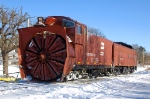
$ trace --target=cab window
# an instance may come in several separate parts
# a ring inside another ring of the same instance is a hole
[[[77,33],[80,34],[82,33],[82,29],[80,25],[77,24]]]
[[[75,26],[75,22],[64,19],[63,19],[62,23],[63,27],[74,27]]]

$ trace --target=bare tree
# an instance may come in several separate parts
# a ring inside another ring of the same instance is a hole
[[[150,52],[147,52],[145,48],[141,46],[140,46],[137,44],[132,44],[132,46],[137,52],[137,56],[138,54],[137,60],[139,64],[144,65],[144,64],[149,65],[150,63]]]
[[[146,65],[150,65],[150,52],[145,52],[145,57],[144,58],[145,62],[144,60],[145,63],[144,64]]]
[[[132,44],[133,49],[135,49],[138,53],[139,47],[139,45],[137,44]]]
[[[13,50],[17,48],[18,46],[18,34],[17,29],[24,26],[27,22],[28,17],[29,17],[28,13],[23,13],[22,11],[22,7],[18,9],[16,8],[11,9],[2,5],[0,7],[0,29],[1,27],[0,32],[0,44],[1,52],[3,60],[3,74],[9,75],[8,74],[8,53]]]
[[[106,38],[106,36],[102,33],[103,32],[95,28],[88,27],[88,32],[95,35],[100,36],[104,38]]]

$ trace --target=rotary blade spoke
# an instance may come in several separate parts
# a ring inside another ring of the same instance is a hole
[[[30,41],[25,52],[26,56],[25,61],[26,59],[26,66],[29,70],[30,72],[33,76],[34,77],[38,79],[45,80],[50,80],[55,79],[61,76],[63,71],[65,61],[67,56],[66,49],[66,44],[64,39],[58,35],[56,34],[38,34],[34,36]]]

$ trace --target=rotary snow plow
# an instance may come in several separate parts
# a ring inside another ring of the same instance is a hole
[[[48,17],[45,21],[43,18],[39,17],[38,19],[38,23],[32,27],[30,27],[18,29],[19,35],[19,53],[18,51],[19,60],[20,72],[22,79],[27,78],[31,78],[27,80],[39,79],[37,80],[47,81],[54,80],[60,78],[63,80],[63,77],[68,74],[69,74],[69,71],[74,67],[72,67],[74,63],[75,58],[73,46],[68,42],[68,38],[66,36],[66,30],[64,27],[57,25],[52,25],[58,20],[54,20],[56,19],[52,17]]]

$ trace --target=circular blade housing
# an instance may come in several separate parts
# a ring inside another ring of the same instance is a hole
[[[26,57],[25,59],[26,65],[30,72],[34,78],[38,78],[38,79],[47,81],[48,80],[52,80],[60,77],[63,71],[65,61],[66,57],[66,44],[64,39],[60,36],[56,34],[45,33],[47,34],[41,33],[42,34],[37,33],[30,41],[26,49],[25,54],[26,52]]]

